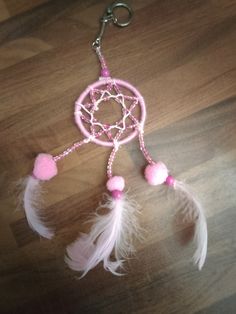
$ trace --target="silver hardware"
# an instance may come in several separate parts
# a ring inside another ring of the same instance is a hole
[[[101,47],[101,42],[105,29],[106,24],[110,22],[113,22],[114,25],[121,27],[125,27],[129,25],[130,24],[133,13],[131,8],[125,3],[121,2],[114,2],[114,3],[107,7],[106,11],[100,21],[101,22],[101,26],[100,31],[98,35],[92,45],[93,48],[96,49]],[[117,18],[115,14],[115,10],[120,8],[123,8],[127,10],[128,12],[128,17],[126,21],[122,22]]]

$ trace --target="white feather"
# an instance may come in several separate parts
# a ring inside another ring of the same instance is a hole
[[[53,233],[50,229],[45,226],[44,225],[39,216],[39,206],[41,199],[42,201],[41,192],[41,181],[37,179],[32,176],[28,176],[25,180],[23,184],[24,184],[25,188],[23,195],[23,202],[26,216],[29,226],[35,231],[42,236],[49,239],[53,237]]]
[[[96,212],[95,217],[90,220],[94,223],[89,234],[81,234],[81,237],[73,243],[67,247],[67,252],[68,256],[65,259],[71,269],[83,272],[82,277],[86,275],[88,271],[95,267],[99,262],[103,261],[104,268],[116,275],[122,275],[116,270],[122,266],[125,257],[129,256],[134,251],[133,240],[134,236],[139,237],[140,235],[140,229],[136,213],[138,212],[137,205],[134,201],[130,201],[125,195],[120,199],[114,199],[106,194],[107,201],[103,204],[99,205],[98,210],[101,208],[106,208],[110,210],[106,215],[101,215]],[[114,260],[111,260],[111,255],[114,249]]]
[[[174,186],[175,190],[180,191],[183,197],[182,199],[184,202],[185,206],[182,210],[183,215],[185,220],[194,222],[195,224],[194,241],[197,247],[193,257],[194,262],[198,265],[199,270],[201,270],[204,264],[206,258],[207,252],[207,248],[208,236],[206,219],[204,214],[204,210],[201,204],[191,191],[187,185],[182,182],[175,180]]]

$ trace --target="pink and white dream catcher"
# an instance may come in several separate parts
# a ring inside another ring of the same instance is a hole
[[[93,45],[101,66],[101,73],[98,80],[87,87],[75,102],[74,116],[76,124],[84,136],[83,140],[75,143],[64,151],[56,156],[44,153],[40,153],[36,158],[32,173],[25,180],[23,199],[26,217],[30,227],[43,237],[50,239],[54,236],[54,231],[50,229],[44,224],[40,210],[40,202],[42,198],[40,193],[42,183],[49,180],[58,174],[57,162],[82,146],[91,142],[109,148],[110,152],[106,169],[107,179],[106,187],[108,191],[106,198],[99,206],[92,220],[92,226],[88,234],[80,234],[79,238],[67,247],[67,255],[65,259],[71,269],[81,272],[83,276],[98,264],[103,261],[104,268],[116,275],[121,274],[120,269],[124,263],[124,259],[134,251],[133,238],[139,237],[140,229],[137,217],[136,203],[128,198],[125,192],[125,180],[122,176],[114,175],[112,169],[114,158],[121,145],[127,144],[133,139],[138,138],[140,150],[147,162],[144,174],[147,183],[154,186],[164,184],[168,187],[174,189],[183,200],[182,214],[186,220],[195,222],[194,240],[196,247],[193,259],[200,270],[204,264],[207,252],[207,225],[202,206],[187,186],[170,175],[167,167],[163,162],[153,160],[144,144],[144,126],[146,115],[146,106],[143,97],[135,87],[126,81],[112,77],[101,51],[101,40],[107,23],[112,22],[118,26],[123,27],[129,24],[133,13],[126,3],[115,3],[108,7],[105,14],[101,19],[101,30]],[[108,105],[112,101],[117,103],[121,110],[121,118],[113,124],[105,123],[99,120],[98,113],[101,107]],[[114,13],[120,7],[128,11],[128,22],[121,23]],[[108,210],[107,214],[99,214],[99,208],[104,208]]]

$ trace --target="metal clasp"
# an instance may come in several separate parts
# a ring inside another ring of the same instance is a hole
[[[101,22],[101,26],[100,31],[98,35],[92,45],[93,48],[96,49],[101,47],[101,41],[104,33],[105,27],[107,23],[112,22],[117,26],[121,27],[125,27],[129,25],[130,24],[133,13],[131,8],[125,3],[121,2],[114,2],[114,3],[107,7],[106,11],[100,21]],[[118,8],[123,8],[127,10],[128,12],[128,17],[126,21],[120,21],[115,14],[115,10],[120,9]]]

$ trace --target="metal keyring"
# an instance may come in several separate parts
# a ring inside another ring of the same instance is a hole
[[[133,13],[132,9],[125,3],[121,2],[116,2],[112,4],[107,8],[105,13],[100,20],[101,24],[100,31],[92,45],[93,49],[99,49],[101,46],[101,42],[105,29],[106,24],[110,22],[112,22],[117,26],[121,27],[125,27],[129,25],[130,24]],[[125,8],[128,12],[128,20],[125,22],[120,22],[116,16],[114,12],[116,8]]]
[[[133,13],[131,8],[125,3],[121,2],[116,2],[112,4],[107,8],[107,14],[111,16],[113,16],[113,23],[118,26],[120,27],[124,27],[129,25],[130,24]],[[125,22],[119,22],[118,18],[116,16],[114,11],[118,8],[123,8],[127,9],[128,13],[128,20]]]

